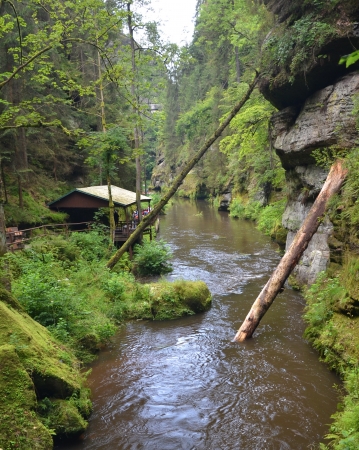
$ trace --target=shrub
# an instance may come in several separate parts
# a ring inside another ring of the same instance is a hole
[[[282,216],[284,212],[286,200],[283,199],[279,201],[271,204],[264,208],[260,213],[258,220],[258,229],[262,232],[274,238],[280,233],[282,232]]]
[[[230,214],[229,212],[230,217],[237,218],[243,218],[245,214],[245,207],[241,201],[237,198],[235,198],[231,201],[229,211],[230,209]]]
[[[88,261],[100,260],[107,256],[108,250],[108,236],[104,233],[96,231],[92,231],[90,232],[76,232],[71,234],[70,238],[70,242],[77,246],[80,250],[81,256]]]
[[[148,242],[144,241],[142,245],[135,245],[135,254],[133,262],[134,264],[134,271],[141,276],[158,275],[169,273],[173,270],[172,266],[169,261],[172,255],[168,246],[163,240],[155,241]]]

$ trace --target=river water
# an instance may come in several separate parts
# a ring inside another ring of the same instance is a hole
[[[257,450],[311,449],[321,441],[328,428],[330,417],[336,410],[337,396],[333,385],[339,382],[337,377],[318,361],[318,355],[302,337],[305,326],[301,318],[305,301],[299,294],[288,288],[276,299],[251,340],[240,344],[231,342],[256,297],[280,259],[276,245],[256,230],[251,222],[228,218],[228,214],[215,211],[204,202],[176,202],[161,219],[160,237],[169,243],[174,254],[174,270],[169,279],[205,280],[214,298],[211,310],[203,314],[168,322],[134,322],[121,329],[109,348],[101,353],[88,380],[93,393],[94,411],[87,431],[77,443],[58,448],[74,449],[189,450]]]

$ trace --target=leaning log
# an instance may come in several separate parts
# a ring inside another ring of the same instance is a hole
[[[344,167],[342,161],[338,160],[333,164],[321,191],[314,203],[301,227],[297,233],[292,243],[263,289],[253,304],[251,309],[234,338],[232,342],[240,342],[252,336],[260,321],[273,302],[279,292],[282,288],[285,282],[296,265],[307,247],[311,239],[317,230],[321,222],[326,209],[327,204],[330,197],[339,191],[344,181],[347,171]]]
[[[246,93],[242,98],[232,109],[229,113],[226,118],[212,135],[197,152],[193,158],[186,163],[180,173],[176,177],[165,195],[161,198],[159,202],[147,216],[145,216],[130,237],[112,257],[107,263],[107,268],[112,269],[126,251],[135,243],[142,232],[155,218],[176,192],[189,172],[198,162],[211,146],[220,136],[233,119],[249,99],[259,79],[259,74],[257,73],[252,83],[250,84]]]

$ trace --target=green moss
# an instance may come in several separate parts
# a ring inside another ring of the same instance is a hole
[[[43,422],[49,427],[48,431],[41,423],[36,413],[37,400],[47,397],[71,403],[71,417],[77,416],[76,426],[72,425],[67,429],[68,422],[59,422],[56,433],[71,434],[76,430],[84,430],[86,426],[80,404],[85,405],[89,395],[82,394],[83,388],[83,380],[79,371],[79,363],[70,351],[56,341],[47,330],[28,316],[25,312],[8,306],[17,305],[16,300],[8,293],[0,291],[1,298],[6,299],[6,304],[0,300],[0,341],[6,345],[1,347],[2,351],[0,360],[1,372],[1,389],[2,397],[7,400],[2,403],[0,412],[2,419],[0,427],[0,448],[7,449],[17,448],[28,449],[52,449],[52,442],[50,430],[54,428],[51,421]],[[74,398],[82,400],[77,404]]]
[[[154,320],[164,320],[171,319],[202,312],[208,310],[211,304],[211,295],[205,283],[200,281],[186,281],[180,280],[172,283],[164,282],[151,285],[150,290],[150,297],[151,295],[150,306],[151,312]]]
[[[353,254],[347,253],[344,258],[343,268],[340,275],[340,281],[342,285],[346,288],[350,296],[354,299],[359,301],[359,257]]]
[[[50,431],[41,423],[35,412],[37,402],[33,383],[29,375],[23,366],[14,346],[10,345],[4,345],[0,347],[0,395],[1,399],[0,408],[0,448],[4,450],[20,449],[25,450],[33,449],[44,450],[48,450],[52,448],[52,439]]]
[[[117,283],[111,283],[111,289],[109,293],[113,302],[112,311],[112,315],[119,320],[130,320],[134,319],[153,320],[169,320],[205,311],[211,306],[211,295],[205,283],[200,281],[186,281],[180,280],[172,283],[164,281],[147,285],[141,285],[129,276],[118,278]]]
[[[23,311],[23,309],[21,305],[16,298],[11,295],[7,290],[0,287],[0,301],[1,301],[11,307],[19,311]]]
[[[62,400],[55,400],[50,402],[50,406],[48,409],[48,413],[45,420],[47,427],[54,430],[55,434],[58,436],[70,438],[71,437],[75,437],[83,432],[87,426],[86,420],[80,415],[77,406],[70,401]]]

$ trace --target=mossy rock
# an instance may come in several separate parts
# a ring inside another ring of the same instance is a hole
[[[281,226],[276,230],[274,237],[275,242],[277,242],[281,247],[285,247],[287,238],[288,230]]]
[[[37,402],[33,383],[16,352],[15,347],[11,345],[4,345],[0,347],[0,394],[1,399],[0,408],[0,448],[4,450],[17,449],[30,450],[48,450],[53,447],[53,443],[51,434],[47,428],[42,424],[36,414],[36,410]]]
[[[201,281],[186,281],[180,280],[172,283],[164,282],[151,285],[150,290],[150,307],[154,320],[165,320],[172,319],[203,312],[209,309],[211,305],[211,294],[206,284]]]
[[[299,282],[293,274],[291,274],[288,278],[288,283],[293,290],[298,291],[302,291],[304,288],[306,286],[300,283]]]
[[[178,295],[181,302],[188,307],[195,313],[203,312],[209,309],[211,305],[211,294],[206,284],[202,281],[175,281],[173,284],[173,288]]]
[[[6,302],[0,300],[0,342],[4,343],[0,357],[0,391],[3,402],[0,411],[0,448],[4,450],[18,448],[26,450],[31,449],[52,449],[52,440],[50,431],[41,423],[36,411],[37,402],[45,397],[52,398],[54,402],[63,400],[80,398],[83,387],[83,379],[79,371],[79,363],[71,351],[55,340],[48,330],[32,319],[21,309],[17,310],[17,301],[8,293],[1,292],[2,297]],[[88,396],[80,401],[71,400],[71,412],[72,422],[62,422],[61,434],[66,436],[75,434],[86,428],[86,422],[83,418],[90,409]],[[48,421],[44,420],[45,425],[48,426]],[[70,424],[67,430],[66,423]]]
[[[0,287],[0,301],[4,302],[5,303],[9,306],[19,311],[24,311],[23,307],[21,305],[18,300],[14,297],[5,289]]]
[[[46,420],[47,425],[49,428],[54,430],[56,436],[56,440],[65,438],[73,438],[78,436],[86,430],[87,426],[86,420],[82,417],[77,408],[71,401],[65,400],[55,400],[51,401],[52,405]]]
[[[78,341],[78,346],[90,351],[91,353],[95,353],[99,351],[101,346],[101,343],[99,337],[94,333],[88,333],[82,337]]]
[[[69,356],[67,349],[53,339],[49,331],[29,317],[26,313],[13,310],[7,307],[4,303],[0,302],[0,338],[1,342],[13,344],[24,366],[32,375],[32,377],[36,384],[40,398],[47,396],[62,398],[68,397],[80,389],[81,381],[79,378],[78,363],[74,355],[70,361],[67,358],[65,363],[62,356],[65,352]]]

